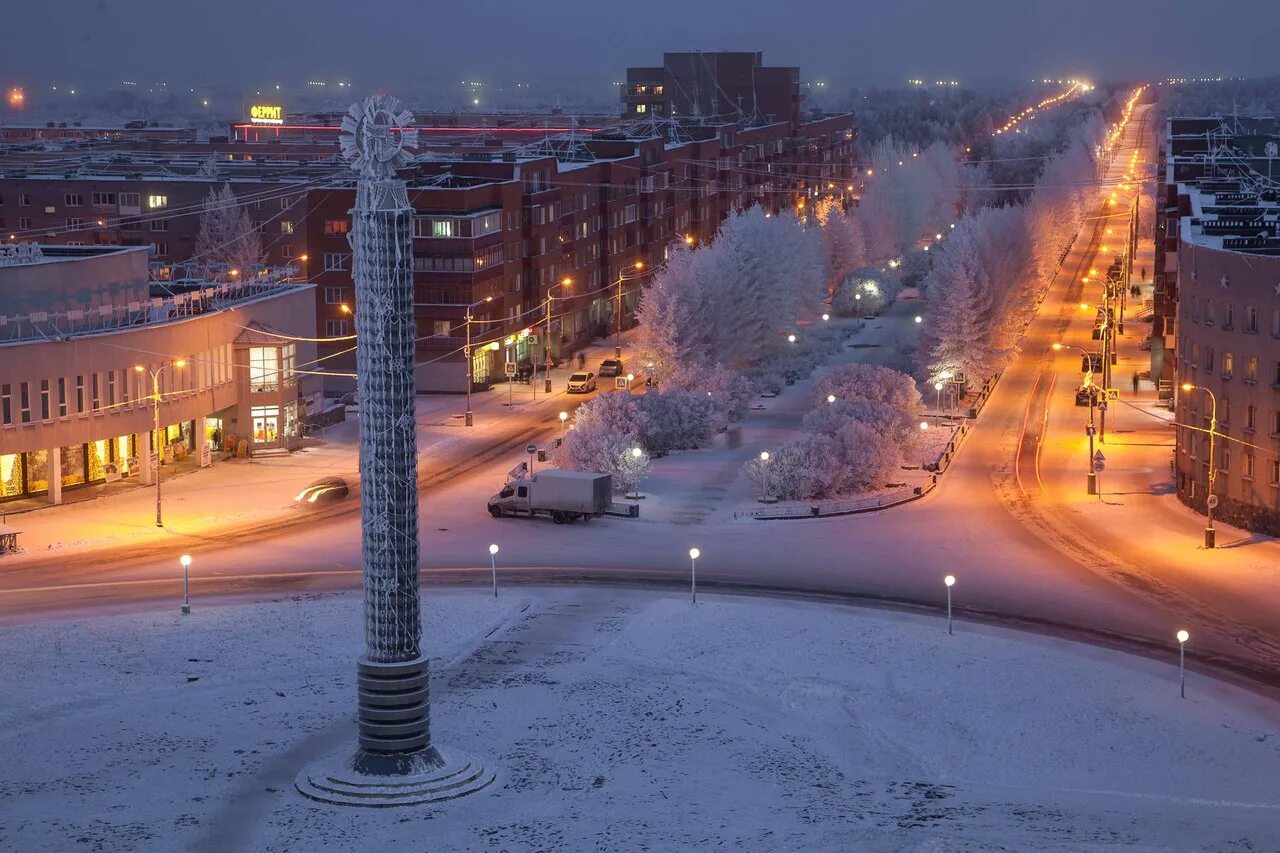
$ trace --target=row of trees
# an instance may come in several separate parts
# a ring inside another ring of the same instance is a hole
[[[1070,135],[1064,149],[1046,161],[1028,201],[981,209],[960,220],[934,258],[934,264],[924,283],[928,301],[920,348],[931,377],[960,371],[972,379],[998,373],[1016,352],[1019,338],[1033,315],[1039,298],[1052,282],[1062,258],[1082,224],[1095,188],[1096,165],[1093,154],[1102,129],[1099,123],[1089,122]]]
[[[712,244],[693,250],[677,246],[643,293],[637,312],[640,328],[637,349],[652,375],[661,383],[694,388],[721,370],[740,372],[778,358],[802,314],[819,312],[828,278],[821,231],[805,227],[794,214],[768,215],[758,206],[733,214],[723,223]]]
[[[764,493],[786,500],[810,500],[873,490],[882,486],[905,461],[917,458],[919,451],[919,419],[924,408],[913,378],[881,366],[854,364],[835,368],[816,382],[811,393],[815,408],[804,418],[804,434],[781,447],[767,458],[751,459],[744,467],[744,475]]]

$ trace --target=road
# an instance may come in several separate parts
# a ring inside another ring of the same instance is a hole
[[[483,502],[518,458],[525,436],[513,437],[480,455],[460,450],[454,462],[466,471],[425,491],[420,519],[424,584],[488,580],[487,543],[501,540],[500,571],[504,583],[541,581],[688,584],[687,548],[700,547],[699,584],[804,596],[831,596],[898,606],[940,607],[945,598],[942,576],[954,573],[958,615],[1065,635],[1147,654],[1176,657],[1175,630],[1191,629],[1188,664],[1259,685],[1280,686],[1280,609],[1254,594],[1258,576],[1245,573],[1226,580],[1191,561],[1179,561],[1126,521],[1130,507],[1102,505],[1109,518],[1075,508],[1083,480],[1080,454],[1050,452],[1057,442],[1074,449],[1079,441],[1055,436],[1078,433],[1079,417],[1066,396],[1080,380],[1069,358],[1055,358],[1048,345],[1070,331],[1080,274],[1094,262],[1096,219],[1085,224],[1015,357],[938,490],[921,501],[884,513],[798,521],[682,523],[609,519],[567,527],[518,520],[490,521]],[[313,525],[264,532],[246,541],[216,541],[196,550],[194,593],[201,606],[305,592],[359,588],[359,519],[342,514]],[[0,575],[0,622],[173,605],[178,589],[175,555],[22,567]],[[872,346],[890,346],[911,328],[911,306],[895,305],[872,331]],[[743,459],[769,428],[766,418],[743,428]],[[1133,121],[1115,160],[1121,170],[1145,123]],[[1161,510],[1173,525],[1187,522],[1176,506]]]

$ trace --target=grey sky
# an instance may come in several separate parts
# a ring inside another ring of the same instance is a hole
[[[1280,56],[1274,52],[1275,20],[1261,2],[1163,0],[959,0],[747,0],[693,3],[686,0],[544,0],[540,2],[397,0],[5,0],[0,33],[0,83],[36,86],[56,80],[95,89],[123,79],[162,80],[189,85],[261,85],[274,80],[353,78],[361,89],[383,87],[403,93],[407,85],[478,78],[491,84],[522,80],[608,97],[626,65],[658,63],[662,50],[761,49],[768,64],[799,64],[807,80],[827,80],[835,92],[860,84],[899,85],[909,76],[956,78],[967,84],[1073,75],[1115,80],[1207,73],[1262,75],[1280,71]]]

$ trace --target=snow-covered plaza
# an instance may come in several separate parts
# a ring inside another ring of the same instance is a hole
[[[597,587],[522,587],[499,590],[454,589],[432,592],[424,602],[424,646],[432,656],[435,742],[480,756],[498,773],[494,784],[470,797],[434,806],[358,810],[314,803],[294,790],[294,776],[308,761],[352,744],[353,660],[360,651],[360,604],[354,595],[288,597],[271,603],[92,618],[2,629],[4,769],[0,769],[0,848],[15,850],[431,849],[435,850],[934,849],[1275,849],[1280,846],[1280,706],[1235,687],[1193,674],[1180,700],[1176,651],[1159,661],[1056,639],[958,621],[952,636],[939,616],[791,600],[702,594],[694,607],[686,595]]]

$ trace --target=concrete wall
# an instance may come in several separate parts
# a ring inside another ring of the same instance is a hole
[[[122,247],[103,253],[88,254],[78,257],[73,254],[59,255],[57,247],[47,247],[44,263],[0,267],[0,315],[13,316],[41,312],[51,313],[96,308],[103,305],[120,305],[148,300],[148,250],[144,247]],[[68,248],[67,253],[76,252],[78,248]]]

